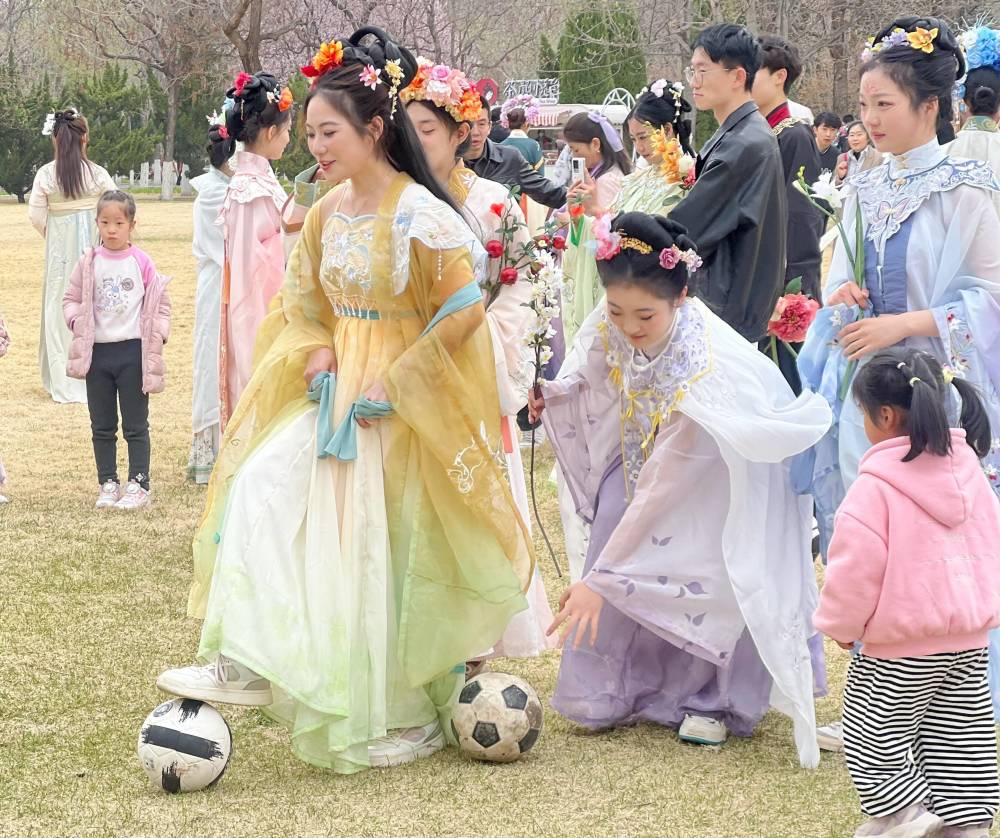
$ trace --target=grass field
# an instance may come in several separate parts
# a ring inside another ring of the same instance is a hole
[[[252,711],[223,707],[233,731],[236,752],[220,785],[206,793],[169,797],[151,788],[134,755],[138,729],[146,714],[161,700],[153,681],[165,666],[189,663],[196,649],[198,624],[184,616],[191,562],[189,543],[204,491],[184,480],[190,434],[190,386],[194,288],[190,203],[163,204],[150,200],[139,205],[136,243],[149,252],[162,272],[172,276],[173,332],[167,351],[168,391],[151,399],[154,507],[132,517],[94,512],[96,486],[86,406],[54,404],[42,388],[36,362],[44,243],[27,222],[25,206],[0,202],[0,304],[15,340],[8,356],[0,361],[0,452],[8,468],[10,505],[0,508],[0,836],[522,836],[668,836],[672,838],[849,836],[861,817],[842,759],[826,755],[815,772],[798,768],[788,720],[772,712],[752,740],[732,740],[720,753],[681,745],[672,732],[651,725],[589,735],[550,711],[537,748],[521,763],[503,767],[470,763],[451,750],[403,768],[345,777],[318,771],[292,758],[285,732]],[[557,652],[540,659],[494,664],[529,679],[544,699],[551,693],[559,661]],[[836,718],[847,655],[828,648],[833,696],[817,702],[820,721]],[[545,487],[542,512],[560,545],[554,495]],[[539,555],[551,598],[556,599],[563,586],[540,548]]]

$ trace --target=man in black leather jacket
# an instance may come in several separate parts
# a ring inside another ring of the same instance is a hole
[[[489,139],[491,127],[489,106],[485,101],[483,114],[472,126],[469,149],[463,156],[465,164],[478,176],[508,186],[519,185],[522,192],[538,203],[553,208],[565,206],[567,190],[544,177],[540,172],[533,169],[520,152],[512,146],[502,146]]]
[[[721,126],[700,151],[696,165],[697,180],[685,198],[671,211],[671,218],[685,226],[705,264],[694,277],[693,292],[746,339],[756,342],[765,336],[766,325],[784,285],[786,250],[787,202],[781,157],[776,139],[751,97],[754,76],[760,64],[760,49],[756,38],[742,26],[721,24],[705,29],[696,42],[688,77],[692,85],[694,103],[699,110],[712,110]]]

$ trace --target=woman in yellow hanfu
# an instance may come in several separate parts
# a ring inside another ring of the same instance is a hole
[[[648,165],[634,170],[623,178],[620,191],[610,205],[599,206],[597,182],[589,178],[572,186],[568,199],[571,212],[570,233],[563,262],[566,285],[571,291],[563,297],[562,319],[567,351],[580,327],[597,305],[603,293],[598,278],[592,224],[604,214],[612,218],[622,212],[639,212],[665,216],[683,197],[687,172],[665,175],[662,169],[665,142],[676,141],[676,150],[690,158],[692,182],[693,176],[694,154],[690,147],[691,123],[684,115],[692,108],[682,95],[683,86],[660,78],[641,92],[626,121],[626,127],[637,152]]]
[[[188,610],[204,620],[198,657],[211,663],[163,672],[157,683],[164,691],[191,698],[259,706],[290,729],[295,755],[315,765],[346,773],[427,756],[445,745],[448,708],[464,678],[464,663],[496,644],[513,615],[522,610],[533,563],[530,542],[508,488],[499,429],[500,414],[490,334],[476,277],[486,255],[445,191],[432,177],[410,122],[396,97],[416,71],[416,61],[380,30],[365,27],[346,41],[327,42],[304,72],[316,79],[304,105],[310,148],[329,180],[342,183],[309,211],[279,299],[260,332],[254,374],[227,429],[195,541],[195,579]]]

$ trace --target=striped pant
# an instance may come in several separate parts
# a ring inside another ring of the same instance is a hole
[[[991,821],[1000,806],[996,736],[987,673],[988,656],[986,648],[891,660],[857,655],[850,664],[845,690],[843,726],[845,760],[866,815],[879,818],[921,801],[949,825],[967,825]]]

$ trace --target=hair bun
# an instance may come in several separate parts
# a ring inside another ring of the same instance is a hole
[[[932,58],[935,52],[950,54],[954,57],[957,63],[955,74],[955,80],[961,80],[966,75],[966,65],[964,53],[953,31],[945,21],[934,17],[927,17],[905,16],[897,19],[883,29],[876,35],[874,40],[876,44],[889,35],[896,29],[901,29],[908,33],[915,32],[918,28],[930,31],[934,29],[939,31],[933,42],[933,52],[925,53],[915,49],[911,49],[914,59],[924,57]]]
[[[382,71],[389,61],[397,61],[403,72],[400,89],[405,88],[417,75],[418,63],[410,51],[396,43],[385,30],[375,26],[365,26],[355,31],[344,45],[345,62],[351,59],[364,64],[369,64]],[[374,40],[364,47],[361,42],[370,35]]]
[[[644,242],[657,252],[675,245],[681,250],[697,250],[696,244],[687,235],[687,230],[684,226],[668,217],[637,212],[620,213],[613,221],[611,227],[614,232],[632,237]]]

